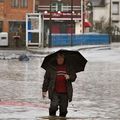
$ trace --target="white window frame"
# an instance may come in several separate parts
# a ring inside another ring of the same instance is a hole
[[[20,7],[25,8],[29,7],[28,6],[28,0],[20,0]]]
[[[19,0],[11,0],[11,6],[14,8],[19,8]]]
[[[112,14],[115,15],[119,15],[119,2],[112,2]]]

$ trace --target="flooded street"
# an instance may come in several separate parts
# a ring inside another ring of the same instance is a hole
[[[68,113],[67,117],[71,120],[74,118],[77,120],[120,120],[120,47],[116,48],[112,47],[107,49],[93,49],[80,51],[88,60],[85,71],[77,74],[77,79],[73,84],[74,90],[74,94],[73,101],[69,104]],[[49,101],[47,98],[43,101],[41,94],[41,88],[43,80],[44,73],[45,71],[40,67],[43,60],[43,56],[39,56],[35,57],[30,57],[30,61],[26,62],[21,62],[17,59],[9,60],[0,60],[0,120],[44,120],[40,117],[44,116],[48,116]]]

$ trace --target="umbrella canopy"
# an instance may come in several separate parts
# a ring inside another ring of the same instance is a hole
[[[49,55],[45,57],[41,66],[43,69],[47,70],[47,68],[51,66],[55,66],[56,64],[56,57],[58,53],[60,53],[64,54],[65,58],[65,62],[66,64],[71,66],[75,71],[76,73],[79,72],[84,71],[85,66],[87,62],[87,60],[79,53],[81,52],[76,51],[64,50],[60,50],[56,52]]]

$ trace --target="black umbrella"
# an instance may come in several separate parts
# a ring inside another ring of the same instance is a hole
[[[56,64],[56,57],[58,53],[60,53],[64,54],[65,58],[65,60],[66,64],[71,66],[75,71],[76,73],[82,71],[84,71],[85,66],[87,62],[87,60],[79,53],[81,52],[76,51],[64,50],[60,50],[56,52],[49,55],[45,57],[43,62],[41,66],[43,69],[47,70],[47,68],[51,66],[55,66]]]

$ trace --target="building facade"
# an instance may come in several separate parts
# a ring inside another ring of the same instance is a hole
[[[25,27],[26,13],[29,13],[33,12],[34,7],[33,4],[34,3],[33,0],[0,0],[0,10],[1,8],[0,13],[0,31],[3,32],[7,32],[9,33],[9,37],[10,39],[8,40],[12,40],[12,36],[16,35],[14,34],[18,34],[22,35],[22,33],[25,33]],[[25,36],[24,37],[25,39]]]
[[[0,32],[4,31],[3,30],[3,26],[4,14],[4,4],[3,0],[0,0]]]
[[[112,24],[113,24],[120,28],[120,0],[112,0],[111,3],[112,1],[111,12]]]
[[[97,26],[98,23],[103,21],[105,23],[106,21],[106,24],[113,26],[118,26],[116,27],[120,28],[119,25],[120,27],[120,0],[91,0],[93,7],[93,15],[94,27]],[[98,26],[99,28],[99,25]]]
[[[50,32],[54,34],[71,34],[80,34],[82,33],[81,28],[81,1],[79,0],[45,0],[47,1],[40,0],[36,0],[37,4],[40,4],[35,8],[37,8],[36,11],[42,13],[44,17],[43,16],[45,23],[45,32]],[[91,23],[90,25],[87,21],[87,15],[88,14],[84,13],[84,19],[85,17],[84,25],[85,29],[84,30],[85,32],[86,28],[91,27]],[[49,26],[51,26],[51,31],[49,31]],[[84,3],[85,5],[88,0],[83,0],[86,2]]]

